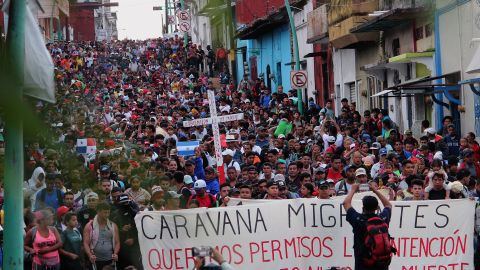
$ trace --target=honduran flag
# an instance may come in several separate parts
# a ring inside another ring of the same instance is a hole
[[[77,154],[86,155],[91,155],[96,153],[96,142],[94,138],[86,138],[84,139],[77,139],[76,150]]]
[[[182,156],[192,156],[196,153],[194,153],[195,148],[199,146],[199,141],[186,141],[182,142],[177,142],[176,146],[177,150],[177,155]]]

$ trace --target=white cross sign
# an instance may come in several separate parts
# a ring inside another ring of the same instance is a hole
[[[217,114],[215,95],[214,91],[209,90],[207,91],[209,104],[210,113],[210,117],[208,118],[197,119],[189,121],[184,121],[183,124],[184,127],[200,126],[201,125],[212,124],[212,128],[214,140],[215,151],[215,155],[217,163],[217,170],[219,173],[220,184],[225,181],[225,176],[223,172],[223,159],[220,138],[219,123],[239,120],[245,118],[243,113],[227,115],[219,116]]]

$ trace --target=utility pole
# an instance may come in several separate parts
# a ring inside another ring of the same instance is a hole
[[[4,210],[6,215],[4,226],[4,246],[3,269],[15,270],[19,270],[23,269],[23,248],[24,244],[23,233],[23,191],[22,186],[24,179],[23,124],[22,117],[18,117],[19,113],[18,109],[10,109],[6,111],[5,140],[6,145],[5,162],[4,187],[5,191]],[[6,60],[8,68],[9,76],[2,77],[9,82],[2,82],[10,88],[7,93],[8,102],[14,104],[21,104],[23,98],[24,76],[25,44],[26,0],[14,0],[10,2],[8,25],[8,33],[6,43],[7,54]],[[14,106],[11,108],[18,108]]]
[[[285,0],[285,5],[288,15],[290,23],[292,33],[294,50],[295,64],[295,70],[300,70],[299,50],[298,46],[298,42],[294,19],[293,16],[290,5],[289,0]],[[298,110],[301,115],[303,115],[303,106],[302,89],[298,88],[297,89],[297,102]]]

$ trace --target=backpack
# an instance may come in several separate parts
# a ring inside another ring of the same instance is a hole
[[[396,254],[396,250],[394,242],[392,237],[390,237],[388,230],[388,225],[383,219],[378,216],[375,216],[368,219],[366,223],[366,234],[364,239],[365,251],[363,258],[363,264],[367,267],[387,267],[390,263],[393,255],[391,254]]]
[[[58,189],[54,189],[56,190],[57,200],[59,205],[63,205],[63,197],[60,190]],[[40,199],[42,203],[45,203],[46,195],[46,190],[44,189],[43,188],[40,195]]]

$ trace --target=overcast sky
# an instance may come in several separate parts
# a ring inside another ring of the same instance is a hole
[[[158,6],[165,2],[162,0],[111,0],[111,2],[118,2],[119,6],[111,9],[119,11],[117,13],[118,18],[117,25],[119,35],[119,39],[123,39],[126,37],[130,39],[143,39],[155,37],[159,37],[162,31],[161,26],[161,17],[162,11],[152,11],[153,6]]]

